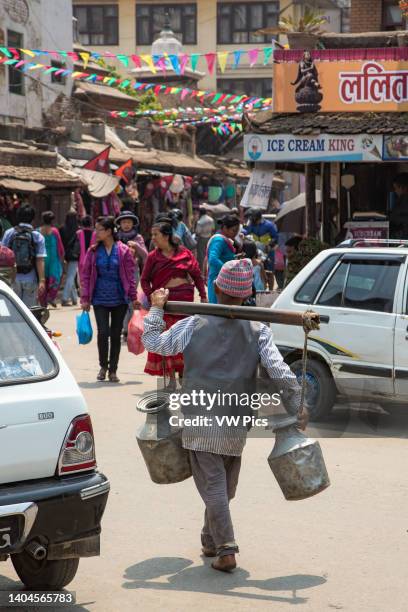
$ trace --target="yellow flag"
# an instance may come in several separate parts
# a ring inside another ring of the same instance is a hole
[[[90,58],[90,53],[86,52],[81,52],[79,54],[83,61],[84,65],[84,69],[86,69]]]
[[[40,64],[35,64],[29,67],[29,70],[35,70],[33,69],[43,68],[44,66],[44,64],[38,63]]]
[[[26,49],[20,49],[21,52],[27,54],[25,55],[29,55],[31,57],[35,57],[36,55],[33,51]]]
[[[218,60],[218,62],[221,72],[224,73],[227,64],[229,52],[217,52]]]
[[[103,79],[103,83],[107,83],[110,79],[112,77],[104,77]]]
[[[146,63],[153,74],[156,74],[156,68],[154,64],[153,59],[151,55],[141,55],[142,60]]]

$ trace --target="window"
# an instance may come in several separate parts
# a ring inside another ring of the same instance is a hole
[[[402,13],[398,0],[383,0],[383,30],[399,30],[405,29],[405,20]]]
[[[217,90],[223,93],[232,94],[244,94],[251,97],[255,96],[258,97],[268,98],[272,97],[272,78],[255,78],[249,79],[217,79]]]
[[[295,301],[297,302],[309,304],[313,303],[321,287],[333,268],[338,259],[338,255],[332,255],[324,260],[310,276],[298,291],[295,297]]]
[[[61,74],[57,74],[53,71],[51,74],[51,82],[63,85],[65,85],[66,81],[66,77]],[[56,68],[59,70],[65,70],[66,66],[64,63],[52,60],[51,62],[51,66]]]
[[[400,267],[400,260],[380,260],[356,261],[342,262],[326,286],[319,300],[319,305],[351,308],[391,313],[393,308],[395,290]]]
[[[165,25],[166,14],[168,14],[170,21],[170,26],[173,31],[181,40],[182,44],[197,44],[196,24],[197,18],[196,4],[188,4],[172,5],[168,4],[160,5],[136,4],[136,21],[137,45],[151,45],[158,36]]]
[[[31,382],[35,380],[47,378],[55,374],[57,367],[48,350],[21,312],[6,294],[0,293],[0,385],[15,384],[21,382]]]
[[[9,92],[14,94],[21,95],[25,95],[24,86],[24,77],[22,73],[17,69],[12,66],[8,66],[9,88]],[[17,48],[23,48],[23,35],[14,31],[8,30],[7,35],[8,47]]]
[[[79,42],[84,45],[119,45],[118,26],[118,5],[78,5],[73,7],[74,15],[78,22]]]
[[[258,35],[254,33],[261,28],[273,27],[277,27],[279,18],[279,1],[273,1],[271,2],[224,3],[217,4],[217,44],[253,43],[265,43],[270,42],[270,36]]]

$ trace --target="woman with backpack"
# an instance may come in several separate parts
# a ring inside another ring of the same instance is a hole
[[[45,289],[39,293],[39,301],[41,305],[45,307],[49,304],[56,308],[56,300],[62,279],[63,269],[63,264],[65,252],[61,237],[57,228],[52,225],[55,217],[53,211],[47,211],[42,214],[42,223],[39,230],[44,238],[46,251],[45,266]]]
[[[78,270],[78,263],[80,255],[80,247],[79,240],[77,235],[78,227],[77,212],[71,211],[66,214],[65,224],[60,230],[61,239],[65,250],[66,272],[66,276],[62,299],[62,306],[69,306],[71,300],[73,306],[77,305],[78,299],[78,294],[76,285],[76,281]]]

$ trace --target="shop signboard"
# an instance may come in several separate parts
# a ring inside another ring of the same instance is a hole
[[[355,60],[347,60],[347,50],[343,51],[344,59],[339,50],[334,60],[325,61],[328,51],[316,52],[318,59],[312,57],[311,53],[307,51],[296,57],[298,61],[293,61],[295,56],[289,52],[287,56],[281,51],[279,62],[274,64],[274,112],[280,113],[315,112],[408,112],[408,62],[407,55],[400,55],[406,59],[377,59],[378,53],[375,54],[375,59]],[[292,61],[285,61],[285,57],[291,58]],[[397,57],[399,49],[393,54]]]
[[[259,162],[297,162],[301,163],[310,162],[370,162],[381,161],[383,148],[383,137],[379,135],[360,134],[352,135],[321,134],[317,136],[297,136],[289,134],[278,134],[274,135],[260,134],[249,134],[244,136],[244,157],[246,161]]]
[[[266,164],[263,164],[259,167],[255,167],[252,173],[240,204],[241,207],[252,207],[266,210],[268,206],[271,192],[274,174],[273,169]]]
[[[384,136],[383,155],[383,159],[387,161],[404,161],[408,160],[408,134],[403,135],[388,135]]]
[[[353,221],[351,222],[347,222],[344,226],[347,231],[345,239],[388,239],[389,235],[389,222],[385,221],[373,221],[357,222]]]

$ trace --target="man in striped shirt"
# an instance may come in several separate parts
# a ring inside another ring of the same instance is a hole
[[[278,381],[285,407],[290,414],[298,414],[300,406],[300,389],[295,376],[288,367],[274,344],[270,328],[262,323],[209,316],[196,316],[185,318],[164,332],[163,308],[167,300],[168,290],[160,289],[151,295],[152,308],[144,320],[143,343],[147,350],[166,356],[183,352],[184,360],[183,394],[192,399],[190,403],[182,412],[192,418],[185,422],[182,435],[183,447],[189,450],[193,478],[206,507],[201,539],[203,555],[218,558],[211,564],[215,570],[230,571],[236,567],[235,554],[239,551],[235,540],[228,502],[234,497],[239,475],[242,451],[245,445],[249,419],[252,411],[248,404],[243,405],[239,400],[225,405],[222,398],[240,397],[253,389],[259,362],[263,365],[271,379]],[[249,259],[228,261],[222,268],[215,282],[218,303],[228,305],[240,305],[252,292],[253,269]],[[211,410],[207,406],[194,404],[197,397],[212,397]],[[305,429],[307,421],[307,410],[299,420],[299,427]]]

